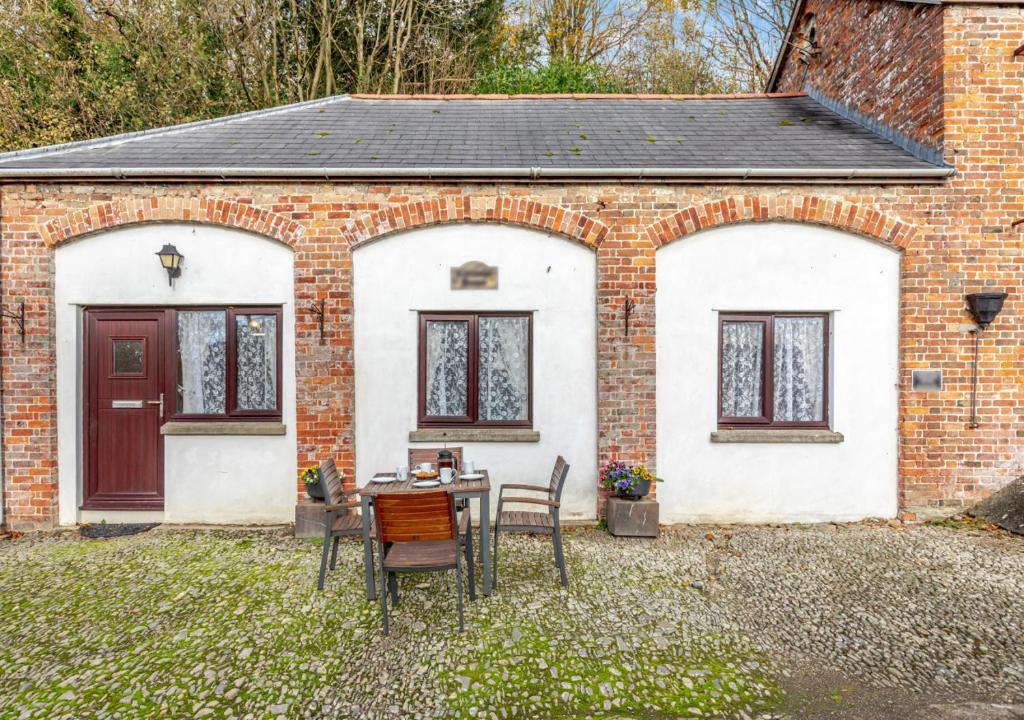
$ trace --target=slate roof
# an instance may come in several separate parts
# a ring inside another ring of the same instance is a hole
[[[379,177],[540,178],[603,177],[613,178],[728,177],[939,177],[950,171],[924,161],[804,95],[728,97],[561,96],[557,98],[519,96],[503,99],[459,97],[440,99],[342,96],[207,121],[91,141],[0,154],[0,178],[37,177],[289,177],[306,178]]]

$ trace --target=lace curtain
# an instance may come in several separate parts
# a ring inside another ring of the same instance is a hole
[[[225,410],[225,371],[226,367],[225,316],[223,311],[181,311],[177,313],[178,361],[177,412],[196,414],[223,414]]]
[[[529,319],[525,317],[481,317],[479,321],[479,419],[487,421],[522,421],[528,419],[529,385]]]
[[[426,376],[426,415],[438,417],[460,417],[468,414],[467,392],[468,364],[468,325],[464,322],[431,321],[427,323]]]
[[[802,422],[819,421],[823,419],[824,364],[824,328],[823,319],[819,317],[777,317],[774,321],[774,421],[797,421]]]
[[[237,366],[236,401],[239,410],[274,410],[277,405],[277,368],[276,315],[236,315],[236,344]]]
[[[724,322],[722,329],[722,361],[721,400],[723,417],[759,417],[763,415],[762,401],[764,326],[761,322]]]

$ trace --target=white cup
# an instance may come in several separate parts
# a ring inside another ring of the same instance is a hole
[[[473,461],[464,461],[463,466],[463,470],[464,474],[475,474],[475,465]]]
[[[432,464],[428,462],[423,462],[425,463],[420,463],[418,467],[420,472],[425,474],[431,472]]]
[[[454,479],[455,473],[454,469],[445,467],[440,469],[440,479],[441,483],[446,484],[452,483]]]
[[[408,474],[409,470],[407,466],[398,466],[396,469],[396,478],[400,481],[404,481],[408,478]]]

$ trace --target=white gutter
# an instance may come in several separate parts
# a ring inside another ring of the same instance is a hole
[[[253,167],[79,168],[5,168],[0,165],[0,180],[105,178],[118,179],[167,178],[208,178],[231,179],[243,178],[316,179],[400,178],[413,179],[525,179],[529,180],[562,179],[612,179],[627,180],[682,179],[825,179],[843,180],[872,179],[944,179],[956,173],[953,167],[897,168],[544,168],[537,167],[485,168],[448,167],[428,168],[377,167],[359,168],[348,167],[298,168]]]

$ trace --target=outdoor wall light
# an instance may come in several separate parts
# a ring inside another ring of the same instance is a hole
[[[981,332],[992,323],[1001,310],[1008,293],[1002,292],[989,292],[985,293],[973,293],[966,295],[967,308],[978,327],[974,331],[974,356],[972,366],[972,384],[971,417],[969,427],[973,429],[979,427],[976,411],[977,407],[978,367],[979,341]]]
[[[169,286],[173,286],[173,280],[181,276],[181,262],[184,258],[173,245],[165,244],[157,254],[160,260],[162,267],[168,272]]]

